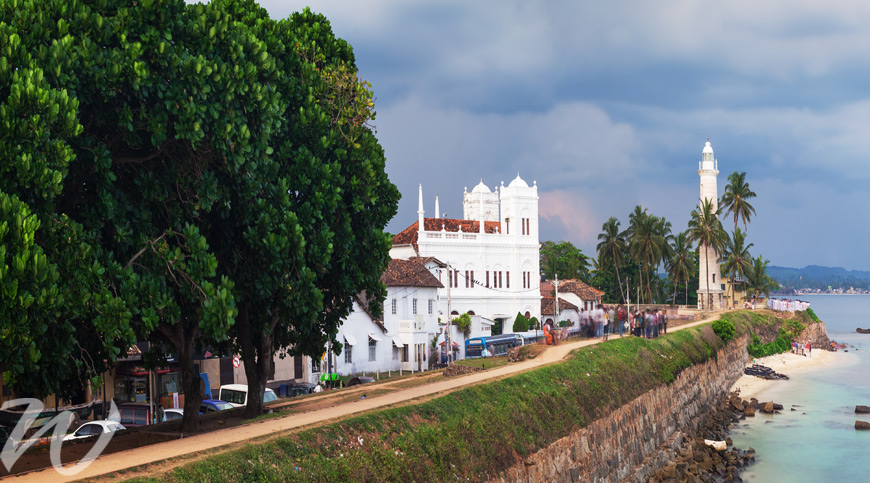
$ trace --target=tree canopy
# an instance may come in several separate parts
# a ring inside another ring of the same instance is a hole
[[[553,279],[558,273],[559,279],[578,279],[584,281],[588,280],[589,274],[589,258],[578,248],[570,242],[566,241],[555,242],[551,241],[545,241],[541,243],[540,254],[540,265],[542,274],[548,279]]]
[[[75,350],[88,350],[88,359],[111,362],[133,339],[133,332],[180,357],[187,402],[198,398],[198,377],[191,362],[196,350],[214,347],[241,353],[252,394],[249,415],[260,411],[267,367],[278,349],[318,357],[351,309],[353,295],[366,291],[377,314],[384,289],[378,280],[388,260],[389,239],[381,230],[395,213],[399,194],[384,172],[384,154],[369,123],[375,116],[371,87],[358,77],[351,46],[334,36],[326,19],[307,10],[276,21],[253,1],[217,0],[205,5],[169,0],[132,5],[108,0],[90,5],[60,1],[6,3],[0,21],[0,117],[15,128],[1,134],[17,141],[4,144],[0,198],[0,222],[14,227],[6,237],[0,229],[0,284],[11,301],[14,287],[25,287],[37,303],[10,305],[10,310],[36,320],[66,336],[66,348],[57,355],[78,359]],[[39,344],[59,344],[53,335],[46,342],[28,341],[28,358],[49,367]],[[46,372],[21,370],[3,353],[3,375]],[[12,257],[13,276],[5,276],[4,259]],[[36,271],[17,270],[32,263]],[[19,228],[18,219],[31,221]]]

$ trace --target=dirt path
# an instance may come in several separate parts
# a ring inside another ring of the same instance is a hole
[[[185,455],[207,451],[213,454],[221,451],[221,446],[227,449],[251,439],[277,436],[284,432],[343,418],[364,412],[423,398],[428,399],[466,386],[496,379],[526,371],[563,360],[572,350],[599,343],[598,338],[564,343],[550,348],[536,358],[490,370],[399,390],[377,397],[362,399],[334,406],[257,422],[134,449],[101,456],[75,477],[65,477],[50,468],[7,478],[11,482],[46,482],[55,483],[102,476],[111,477],[120,471],[143,465],[155,463]],[[718,315],[703,320],[669,328],[672,332],[715,320]],[[169,461],[167,469],[175,465]]]

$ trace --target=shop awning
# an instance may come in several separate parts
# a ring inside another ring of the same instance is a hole
[[[357,345],[357,341],[353,335],[349,334],[345,334],[344,337],[347,343],[347,344],[352,346]]]
[[[397,347],[401,348],[405,346],[404,342],[403,342],[399,336],[393,336],[392,338],[393,344]]]
[[[375,341],[379,341],[378,342],[382,340],[378,335],[374,333],[370,333],[368,337]]]

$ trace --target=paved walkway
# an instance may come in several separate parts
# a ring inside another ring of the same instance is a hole
[[[566,342],[549,348],[536,358],[490,370],[396,391],[381,396],[359,400],[331,407],[248,424],[106,455],[100,457],[75,477],[64,477],[51,468],[36,471],[19,476],[7,477],[10,482],[46,482],[55,483],[112,474],[133,467],[159,462],[167,459],[241,442],[254,438],[264,437],[339,418],[343,418],[382,407],[447,393],[465,386],[480,383],[530,370],[545,365],[561,361],[574,349],[600,343],[601,339],[589,339],[580,341]],[[700,321],[673,327],[669,331],[675,331],[709,322],[718,318],[718,315]]]

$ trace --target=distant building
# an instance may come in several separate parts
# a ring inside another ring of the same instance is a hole
[[[436,217],[424,217],[422,184],[419,191],[418,221],[393,237],[392,257],[403,259],[434,257],[447,265],[434,273],[445,288],[439,290],[438,314],[446,324],[448,317],[467,313],[473,316],[472,334],[488,335],[486,324],[494,326],[500,324],[504,332],[509,332],[517,313],[540,318],[538,210],[537,185],[529,186],[519,175],[507,186],[503,185],[493,193],[482,181],[469,193],[466,188],[463,198],[463,219],[441,218],[436,197]]]
[[[720,272],[718,255],[707,244],[699,247],[699,273],[698,308],[704,310],[716,310],[724,307],[724,290]],[[718,168],[718,162],[714,157],[714,152],[708,139],[702,152],[702,159],[699,163],[698,174],[700,178],[700,201],[708,200],[712,203],[714,211],[718,210],[717,177],[719,173]]]
[[[571,327],[579,327],[581,312],[591,310],[597,307],[604,292],[594,288],[579,280],[573,279],[559,280],[559,288],[558,292],[559,300],[559,321],[566,320],[572,322]],[[540,290],[542,297],[542,317],[546,323],[547,318],[552,318],[555,310],[555,289],[553,281],[545,280],[540,283]]]

